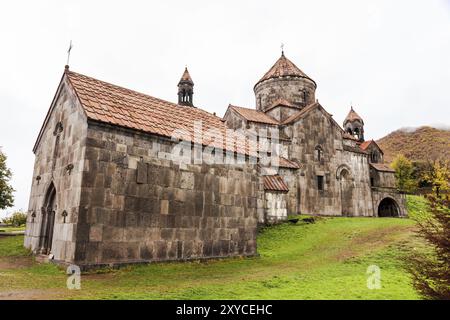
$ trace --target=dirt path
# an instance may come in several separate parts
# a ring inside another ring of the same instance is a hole
[[[0,300],[52,300],[59,299],[63,298],[64,291],[59,289],[24,289],[22,290],[16,290],[0,291]]]
[[[33,261],[31,257],[7,257],[3,258],[0,258],[0,270],[13,269],[30,267],[33,265]]]

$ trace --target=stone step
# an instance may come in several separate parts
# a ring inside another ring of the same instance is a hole
[[[44,254],[37,254],[36,256],[35,254],[35,258],[36,262],[43,263],[48,263],[53,257],[53,255],[52,254],[48,255]]]

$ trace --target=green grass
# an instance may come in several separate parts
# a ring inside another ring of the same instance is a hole
[[[428,205],[427,201],[424,197],[420,196],[412,195],[406,195],[407,199],[407,208],[409,216],[411,219],[420,221],[428,216]]]
[[[4,232],[19,231],[25,231],[25,226],[20,226],[22,227],[0,227],[0,232]]]
[[[23,243],[24,239],[23,236],[10,236],[6,237],[0,237],[0,259],[6,257],[17,257],[30,255],[29,251],[28,250],[24,248]]]
[[[12,291],[24,294],[34,294],[33,298],[86,299],[420,299],[411,286],[410,278],[403,268],[404,257],[413,249],[413,235],[414,221],[410,219],[382,218],[323,218],[312,224],[283,224],[262,230],[258,237],[258,247],[259,257],[228,259],[208,262],[170,263],[131,266],[116,270],[103,270],[81,275],[81,290],[67,290],[65,272],[54,265],[31,262],[21,267],[0,269],[0,298],[2,291]],[[9,259],[32,259],[22,247],[23,237],[11,237],[0,240],[0,263]],[[371,290],[367,288],[367,267],[374,264],[381,268],[381,290]],[[413,200],[412,210],[422,210],[420,199]]]

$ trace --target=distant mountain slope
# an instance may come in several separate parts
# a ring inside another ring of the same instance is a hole
[[[450,159],[450,130],[437,129],[432,127],[425,126],[413,129],[401,129],[391,133],[377,141],[377,142],[383,150],[385,162],[390,163],[396,155],[401,154],[412,160],[420,161],[420,160],[424,161],[428,159],[434,159],[438,158],[443,159]]]

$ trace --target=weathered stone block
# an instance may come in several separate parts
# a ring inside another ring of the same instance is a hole
[[[194,173],[190,172],[186,172],[182,171],[181,174],[180,187],[183,189],[193,189],[194,187]]]
[[[138,184],[142,184],[147,183],[147,165],[145,162],[141,161],[137,162],[137,174],[136,181]]]
[[[147,260],[151,260],[154,258],[153,247],[153,243],[151,242],[147,243],[146,243],[140,246],[140,251],[139,253],[140,259]]]
[[[89,241],[91,242],[95,242],[102,241],[103,225],[94,225],[90,227]]]
[[[167,200],[161,200],[160,203],[160,213],[166,215],[169,213],[169,201]]]

